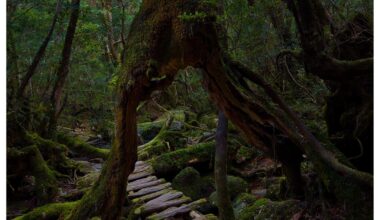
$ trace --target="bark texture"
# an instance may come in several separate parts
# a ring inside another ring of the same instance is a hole
[[[215,182],[217,197],[217,202],[219,217],[219,219],[224,220],[233,220],[235,219],[233,210],[230,198],[229,191],[227,183],[227,154],[228,150],[227,141],[227,137],[228,121],[223,112],[219,112],[218,119],[218,123],[216,135],[215,165],[214,168],[215,178]]]

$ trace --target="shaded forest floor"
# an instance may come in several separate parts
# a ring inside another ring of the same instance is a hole
[[[144,160],[153,167],[156,176],[172,183],[172,188],[182,192],[194,201],[204,198],[208,201],[197,207],[197,211],[205,215],[204,219],[216,219],[218,212],[216,205],[216,198],[213,167],[215,144],[216,115],[195,116],[188,112],[175,110],[165,113],[153,120],[139,123],[138,128],[141,143],[138,150],[139,160]],[[330,206],[318,182],[310,164],[305,161],[302,167],[302,172],[308,187],[304,198],[293,198],[289,193],[288,187],[280,163],[264,156],[247,144],[234,127],[230,124],[228,139],[229,146],[228,171],[228,184],[235,213],[238,219],[266,219],[324,219],[329,218],[340,219],[341,208]],[[77,201],[96,182],[104,162],[103,158],[78,156],[75,152],[70,152],[69,157],[80,165],[67,178],[58,178],[58,193],[53,202],[59,202]],[[33,177],[25,176],[20,188],[14,189],[16,194],[31,195],[26,197],[22,196],[17,199],[8,200],[8,219],[24,214],[38,206],[33,189]],[[96,134],[87,128],[77,129],[73,131],[60,128],[66,134],[100,149],[110,149],[111,145],[110,140],[104,140],[103,135]],[[138,208],[126,205],[125,210],[125,218],[128,218],[128,210]],[[17,198],[16,195],[8,198]]]

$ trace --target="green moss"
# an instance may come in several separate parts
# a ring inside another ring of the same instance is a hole
[[[237,215],[237,219],[242,220],[249,220],[253,219],[257,220],[272,219],[276,220],[289,219],[296,213],[300,211],[300,205],[299,201],[293,200],[288,200],[277,202],[270,201],[269,199],[263,198],[259,199],[251,205],[245,208]]]
[[[99,172],[93,172],[81,177],[80,176],[76,182],[76,186],[77,184],[78,189],[82,189],[87,188],[95,184],[99,177]]]
[[[57,141],[64,144],[74,152],[82,156],[90,157],[95,158],[102,158],[106,160],[108,158],[109,150],[110,149],[103,149],[95,147],[83,141],[65,134],[61,133],[58,133],[56,139],[57,137]]]
[[[165,120],[164,119],[160,119],[152,122],[148,122],[140,123],[138,125],[138,131],[144,141],[149,141],[153,139],[160,131],[165,122]]]
[[[62,172],[75,166],[69,158],[67,157],[69,150],[64,144],[57,143],[52,140],[42,138],[38,134],[34,133],[27,132],[26,137],[28,141],[31,145],[33,145],[37,146],[42,155],[44,159],[48,164],[50,166],[57,170],[61,171]]]
[[[145,160],[149,159],[154,156],[161,155],[162,153],[181,148],[186,145],[186,140],[181,132],[174,131],[170,131],[165,129],[166,130],[161,130],[159,134],[157,136],[147,143],[143,145],[139,146],[138,154],[139,160]]]
[[[230,197],[232,197],[229,199],[233,200],[239,195],[248,191],[248,185],[246,181],[239,177],[231,176],[227,176],[227,183]],[[217,194],[215,190],[209,197],[209,201],[211,204],[216,206],[217,205],[216,200],[217,202]]]
[[[249,206],[253,205],[257,199],[256,197],[251,194],[247,193],[241,193],[241,194],[237,196],[233,202],[233,207],[235,215],[235,216],[239,216],[244,209]]]
[[[38,148],[34,145],[23,148],[20,150],[13,148],[8,148],[7,151],[9,163],[10,164],[14,165],[15,162],[17,165],[23,167],[25,173],[34,176],[35,182],[34,190],[35,194],[39,201],[45,203],[49,201],[54,198],[58,190],[57,185],[57,181],[54,173],[49,167],[43,158]]]
[[[205,115],[204,115],[199,118],[199,122],[202,124],[204,124],[210,129],[216,128],[217,124],[217,118],[215,114],[207,114]]]
[[[255,152],[253,148],[251,147],[241,146],[238,150],[236,155],[236,159],[238,163],[240,163],[248,160],[252,158],[255,154]]]
[[[210,220],[218,220],[218,217],[213,214],[208,214],[204,216],[207,218],[205,219]]]
[[[247,192],[248,188],[248,183],[243,179],[239,177],[233,176],[227,176],[227,181],[230,197],[231,195],[231,199],[233,199],[241,193]]]
[[[194,163],[198,163],[211,161],[214,156],[215,141],[211,141],[213,142],[208,142],[190,146],[171,152],[165,153],[152,159],[148,161],[153,167],[155,171],[158,175],[163,174],[177,172],[186,167]]]
[[[202,198],[201,187],[202,189],[202,183],[201,179],[200,174],[198,171],[191,167],[187,167],[179,172],[175,178],[173,179],[172,184],[173,188],[183,192],[186,195],[190,197],[194,200],[201,198]]]
[[[60,214],[65,215],[67,215],[70,210],[78,203],[76,202],[67,202],[65,203],[53,203],[42,206],[34,209],[30,212],[21,216],[15,218],[14,220],[35,220],[54,219],[59,219]]]
[[[204,12],[195,11],[197,12],[193,13],[189,13],[185,12],[182,14],[178,16],[178,18],[185,22],[204,22],[207,16],[208,15]]]
[[[286,188],[286,178],[284,177],[277,177],[279,178],[275,178],[271,181],[267,183],[267,193],[266,197],[267,197],[273,200],[280,200],[285,198],[287,189]]]
[[[270,200],[266,198],[261,198],[257,200],[256,200],[254,204],[255,207],[260,207],[266,205]]]

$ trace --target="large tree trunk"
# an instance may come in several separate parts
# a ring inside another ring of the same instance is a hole
[[[116,120],[117,124],[116,131],[116,138],[109,159],[108,159],[99,179],[90,192],[83,197],[78,205],[71,213],[68,219],[74,219],[78,220],[87,218],[98,215],[102,217],[103,220],[110,220],[119,219],[125,198],[126,192],[127,179],[129,175],[134,169],[134,165],[137,159],[137,138],[136,111],[140,98],[143,93],[142,88],[141,82],[137,82],[138,84],[120,92],[121,96],[116,111]]]
[[[136,108],[140,101],[146,100],[153,90],[164,88],[170,84],[178,70],[187,66],[192,66],[204,69],[204,81],[212,99],[226,115],[245,135],[250,144],[267,154],[278,159],[289,171],[287,178],[302,186],[302,180],[299,170],[299,165],[302,159],[301,154],[305,153],[314,164],[317,172],[326,182],[327,186],[335,193],[342,203],[354,204],[349,200],[348,196],[364,198],[366,185],[371,185],[372,177],[342,164],[332,152],[328,151],[314,138],[297,117],[268,85],[257,77],[253,79],[241,68],[229,59],[224,57],[219,45],[218,36],[214,23],[217,9],[211,4],[190,0],[144,0],[138,13],[133,21],[126,45],[128,49],[125,54],[125,59],[123,63],[123,74],[119,76],[119,93],[121,97],[117,110],[117,129],[115,141],[110,158],[102,171],[102,175],[92,189],[80,202],[70,215],[70,219],[81,219],[101,214],[102,219],[118,219],[120,215],[122,204],[125,198],[126,178],[132,172],[136,158]],[[263,87],[269,98],[261,96],[247,84],[247,80]],[[182,14],[193,14],[197,11],[206,13],[203,19],[183,19]],[[358,213],[365,215],[369,212]],[[276,104],[281,104],[279,109]]]
[[[66,33],[65,40],[62,52],[62,58],[59,66],[57,72],[57,78],[52,92],[51,99],[51,109],[49,117],[48,129],[44,136],[49,136],[53,135],[56,129],[58,117],[62,110],[63,104],[62,100],[63,90],[64,84],[65,86],[66,79],[69,73],[69,67],[72,48],[75,32],[79,15],[80,9],[80,0],[72,0],[71,4],[72,10],[70,17],[69,24]]]
[[[228,148],[227,143],[228,121],[223,112],[219,112],[218,119],[218,124],[216,134],[216,139],[215,162],[214,170],[215,176],[215,182],[217,197],[217,203],[219,215],[219,219],[224,220],[233,220],[235,219],[233,210],[230,198],[229,191],[227,183],[227,154]]]
[[[20,87],[19,88],[17,94],[18,97],[22,97],[24,95],[25,91],[26,88],[30,80],[35,73],[36,70],[40,62],[43,57],[47,47],[49,43],[53,33],[59,16],[61,11],[62,5],[62,0],[57,0],[56,10],[54,15],[53,18],[52,23],[49,30],[47,35],[41,45],[32,62],[27,71],[26,75],[22,78]]]

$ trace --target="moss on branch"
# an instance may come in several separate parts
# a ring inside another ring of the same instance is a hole
[[[109,151],[109,149],[104,149],[95,147],[83,141],[65,134],[61,133],[59,133],[56,138],[58,142],[65,144],[68,148],[77,154],[83,156],[91,158],[103,158],[105,161],[108,157]]]

